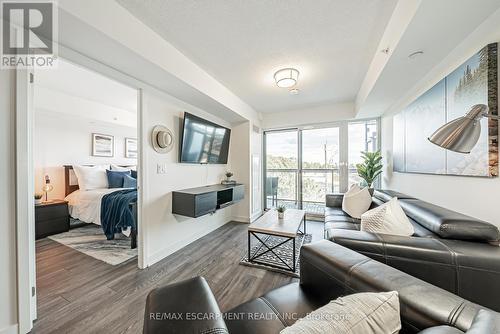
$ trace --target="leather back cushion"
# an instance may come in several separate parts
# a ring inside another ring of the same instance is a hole
[[[471,240],[477,240],[497,243],[500,237],[498,228],[491,224],[438,206],[430,203],[415,199],[401,199],[400,205],[408,216],[427,229],[446,239]]]
[[[375,190],[373,195],[374,199],[377,199],[383,202],[386,202],[392,199],[393,197],[397,197],[399,200],[404,199],[415,199],[414,197],[392,190]]]

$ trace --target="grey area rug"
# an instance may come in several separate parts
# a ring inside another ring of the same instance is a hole
[[[264,263],[281,266],[285,265],[271,252],[268,252],[257,259],[262,263],[255,263],[248,261],[248,253],[240,260],[240,264],[244,265],[268,270],[285,274],[294,277],[300,277],[299,258],[301,245],[310,243],[313,235],[307,234],[297,236],[296,241],[296,268],[295,272],[266,265]],[[276,253],[291,266],[293,261],[292,256],[293,245],[290,240],[277,248],[272,250]],[[267,236],[258,234],[260,238],[266,241],[266,244],[270,246],[276,245],[285,240],[286,238],[275,236]],[[259,242],[252,245],[251,252],[254,257],[255,253],[261,245]],[[258,255],[261,254],[268,250],[265,246],[260,248]]]
[[[65,245],[94,258],[112,265],[117,265],[125,262],[137,256],[137,249],[130,249],[130,239],[122,234],[115,234],[115,240],[107,240],[100,225],[88,224],[87,225],[69,230],[70,231],[54,235],[48,237],[51,239]]]

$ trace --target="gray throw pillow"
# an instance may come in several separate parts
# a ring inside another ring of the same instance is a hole
[[[398,294],[395,290],[390,292],[376,293],[362,293],[354,294],[339,298],[312,312],[305,317],[299,320],[293,325],[282,330],[279,334],[348,334],[389,334],[398,333],[401,328],[400,311]]]

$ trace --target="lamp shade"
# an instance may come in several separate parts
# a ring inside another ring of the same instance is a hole
[[[274,74],[274,78],[277,86],[281,88],[287,88],[295,86],[298,80],[299,72],[297,69],[291,68],[286,68],[278,71]]]
[[[474,105],[468,113],[464,116],[451,121],[438,128],[428,139],[432,143],[446,149],[460,153],[470,153],[474,146],[477,144],[481,131],[480,119],[488,114],[488,107],[482,103],[478,105]]]

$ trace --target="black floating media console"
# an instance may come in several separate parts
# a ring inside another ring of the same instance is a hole
[[[232,184],[228,185],[218,184],[216,185],[212,185],[175,191],[172,194],[172,213],[196,218],[214,212],[219,209],[229,206],[243,199],[244,197],[245,188],[243,184]]]

